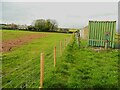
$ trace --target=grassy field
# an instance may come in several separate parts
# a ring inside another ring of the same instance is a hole
[[[4,41],[14,39],[19,38],[26,35],[30,35],[35,32],[20,31],[18,30],[19,31],[13,30],[2,30],[4,31],[0,30],[0,33],[1,31],[3,38],[2,36],[2,41]]]
[[[71,88],[79,88],[84,89],[82,88],[91,89],[96,88],[97,90],[100,89],[110,88],[107,90],[113,90],[119,86],[118,83],[118,70],[119,66],[118,62],[118,58],[120,55],[119,55],[117,50],[103,51],[97,52],[92,50],[92,48],[86,46],[87,42],[86,41],[82,41],[81,44],[81,48],[79,49],[77,44],[75,40],[69,44],[60,60],[59,59],[59,64],[55,70],[48,76],[52,78],[50,78],[45,81],[45,87],[51,87],[58,88],[56,87]],[[48,82],[50,83],[47,83]]]
[[[2,63],[2,76],[3,74],[2,81],[2,86],[7,88],[18,87],[24,87],[25,84],[27,88],[37,88],[39,87],[39,83],[40,77],[39,79],[40,69],[40,53],[43,52],[45,53],[45,74],[49,73],[49,68],[53,68],[53,47],[55,43],[57,46],[57,57],[59,54],[58,50],[59,48],[59,42],[60,40],[64,40],[65,38],[69,38],[70,36],[69,34],[53,33],[45,33],[49,35],[48,36],[43,38],[37,39],[29,43],[27,43],[23,45],[18,48],[16,48],[11,52],[4,53],[2,57],[3,58]],[[4,34],[3,35],[4,40],[8,40],[9,36],[10,36],[11,39],[19,38],[17,37],[23,35],[24,31],[9,31],[3,31]],[[40,33],[38,32],[26,32],[28,31],[24,32],[28,34],[35,33]],[[16,34],[14,33],[16,32]],[[17,33],[19,32],[19,34]],[[24,35],[26,35],[25,33]]]
[[[47,33],[45,34],[49,34],[48,37],[37,39],[29,43],[27,43],[18,48],[15,48],[12,52],[8,52],[3,54],[2,67],[2,73],[3,77],[2,86],[5,88],[15,88],[19,87],[24,88],[22,87],[31,88],[37,88],[41,85],[39,85],[40,79],[40,53],[43,52],[45,53],[45,61],[44,84],[44,88],[112,88],[111,90],[118,87],[118,67],[119,69],[118,61],[119,53],[118,55],[118,50],[112,49],[109,51],[102,51],[98,52],[94,51],[92,47],[87,47],[87,41],[82,40],[81,43],[81,47],[79,48],[74,38],[72,39],[66,48],[63,52],[62,56],[60,56],[59,49],[59,41],[62,40],[62,41],[66,38],[70,38],[71,34],[51,33]],[[57,47],[57,61],[56,68],[54,68],[53,63],[53,47],[55,43]],[[9,36],[12,38],[10,39],[17,38],[16,35],[11,36],[10,36],[11,34],[9,33],[15,32],[17,33],[18,31],[7,31],[3,31],[4,35],[3,36],[4,40],[8,40],[5,38],[10,38],[6,36]],[[26,31],[25,33],[39,33],[37,32],[30,32]],[[24,33],[24,31],[19,31],[19,32]],[[20,35],[19,33],[20,37],[22,34]]]

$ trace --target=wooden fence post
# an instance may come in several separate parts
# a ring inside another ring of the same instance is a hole
[[[64,50],[66,46],[66,38],[64,41]]]
[[[69,38],[67,38],[67,46],[69,43]]]
[[[75,33],[73,31],[73,37],[75,37]]]
[[[67,46],[67,39],[65,39],[65,46]]]
[[[78,31],[78,46],[80,49],[80,33]]]
[[[56,45],[54,48],[54,68],[56,65]]]
[[[44,76],[44,53],[41,53],[40,66],[40,88],[43,88]]]
[[[60,41],[60,55],[62,55],[62,41]]]

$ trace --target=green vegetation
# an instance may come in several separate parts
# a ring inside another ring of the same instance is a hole
[[[2,41],[5,41],[14,39],[19,38],[23,36],[34,34],[37,32],[22,31],[18,30],[0,30],[0,32],[2,36]]]
[[[119,68],[118,61],[118,51],[114,50],[108,51],[110,52],[102,51],[98,52],[94,51],[89,47],[86,47],[86,44],[88,44],[84,41],[82,41],[80,50],[75,40],[73,40],[68,46],[65,51],[61,58],[58,61],[59,64],[57,65],[56,69],[47,75],[46,76],[45,80],[44,87],[49,88],[47,87],[58,88],[56,87],[65,88],[97,88],[99,89],[104,88],[108,88],[112,90],[115,88],[118,88],[118,66]]]
[[[55,20],[47,19],[48,20],[42,19],[38,19],[34,21],[33,22],[33,29],[36,31],[56,31],[58,27],[57,22]]]
[[[49,74],[50,69],[53,69],[53,47],[55,43],[57,47],[57,59],[59,56],[59,42],[60,40],[64,40],[65,38],[69,38],[70,36],[70,34],[52,33],[45,33],[50,35],[47,35],[49,36],[43,38],[37,39],[31,42],[32,43],[27,43],[23,45],[18,48],[16,46],[13,51],[9,52],[3,54],[2,59],[3,57],[2,64],[2,86],[5,88],[9,88],[24,87],[26,85],[27,88],[37,88],[41,85],[39,85],[40,77],[39,79],[40,69],[40,53],[43,52],[45,53],[45,75],[48,74]],[[4,37],[3,35],[3,38],[7,38],[9,37]],[[11,30],[10,32],[12,33]]]
[[[9,29],[10,31],[10,29],[14,30],[18,28],[18,25],[11,23],[13,24],[0,24],[0,29]]]
[[[118,57],[119,55],[117,50],[113,49],[109,51],[102,51],[98,52],[94,51],[92,47],[87,47],[87,42],[83,40],[82,39],[80,49],[79,49],[77,44],[75,38],[71,41],[63,52],[62,56],[60,56],[59,49],[59,41],[62,40],[62,41],[66,38],[70,38],[71,34],[51,33],[47,33],[45,34],[49,34],[49,36],[35,40],[30,43],[27,43],[18,48],[15,48],[13,51],[9,52],[3,54],[2,67],[3,72],[2,73],[3,77],[2,78],[2,86],[5,88],[18,88],[16,87],[22,88],[26,87],[27,88],[39,88],[40,76],[40,53],[43,52],[45,53],[45,61],[44,84],[44,88],[100,88],[98,89],[105,88],[111,88],[111,90],[118,87],[118,66],[119,68],[118,61]],[[56,68],[54,68],[53,63],[53,47],[55,43],[57,47],[57,57]],[[7,38],[9,37],[4,37],[5,33],[2,38]]]

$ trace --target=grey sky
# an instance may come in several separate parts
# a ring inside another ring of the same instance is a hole
[[[59,27],[68,27],[77,28],[81,28],[85,26],[87,26],[89,20],[117,20],[118,14],[118,7],[117,2],[82,2],[68,3],[70,2],[64,3],[66,2],[60,3],[56,3],[50,2],[52,3],[33,2],[9,2],[3,2],[2,5],[2,19],[4,23],[9,23],[26,24],[31,24],[33,20],[38,19],[55,19],[58,23]]]

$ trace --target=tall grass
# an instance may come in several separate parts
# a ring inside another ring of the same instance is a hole
[[[83,89],[88,88],[94,89],[93,88],[101,89],[108,88],[112,90],[116,88],[118,88],[118,56],[119,56],[117,51],[116,50],[112,50],[108,52],[104,51],[98,52],[93,51],[91,48],[86,46],[87,42],[86,41],[82,41],[81,43],[81,47],[80,50],[75,39],[68,45],[64,53],[60,59],[59,58],[59,63],[55,69],[51,71],[45,80],[44,87],[49,88],[79,88]]]

